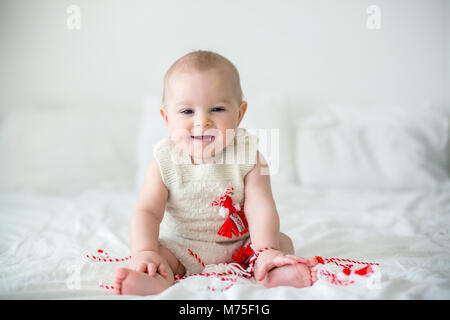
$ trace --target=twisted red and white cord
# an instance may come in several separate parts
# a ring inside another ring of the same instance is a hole
[[[188,249],[189,254],[195,258],[203,267],[203,273],[191,274],[183,276],[179,275],[175,275],[175,283],[188,278],[195,277],[211,278],[216,285],[209,284],[207,289],[211,291],[221,292],[229,289],[237,282],[239,278],[250,279],[254,274],[254,266],[259,254],[271,248],[264,248],[255,252],[251,244],[246,247],[242,247],[243,251],[248,251],[243,256],[244,261],[208,265],[194,252],[190,249]],[[380,263],[370,262],[365,262],[342,258],[324,258],[316,256],[318,263],[313,269],[317,272],[318,280],[325,280],[334,285],[341,286],[347,286],[355,283],[356,277],[352,275],[365,276],[374,272],[373,267],[378,267]],[[131,259],[131,256],[116,258],[110,257],[108,253],[102,249],[98,249],[95,255],[86,254],[85,257],[92,262],[123,262]],[[114,290],[114,286],[106,283],[100,280],[98,283],[99,287],[109,290]],[[361,267],[356,270],[355,266]]]
[[[130,256],[120,257],[110,257],[108,253],[102,249],[98,249],[95,254],[91,254],[91,255],[87,254],[84,256],[92,262],[105,262],[110,263],[123,262],[127,261],[131,259],[131,254]],[[98,286],[105,289],[110,290],[114,290],[114,286],[103,282],[101,279],[99,282],[98,280]]]
[[[222,206],[224,202],[227,198],[227,196],[233,193],[234,189],[233,187],[228,187],[230,188],[227,188],[222,196],[217,200],[212,201],[211,204],[213,206]]]
[[[129,256],[118,258],[111,258],[107,252],[101,249],[98,249],[96,253],[96,255],[92,255],[86,254],[86,258],[89,259],[94,262],[123,262],[128,260],[131,259],[131,256]]]
[[[255,253],[250,243],[245,247],[240,248],[252,253],[249,255],[244,255],[244,261],[206,265],[204,261],[195,253],[190,249],[188,249],[188,253],[192,256],[204,267],[202,273],[190,274],[182,277],[178,274],[175,278],[175,283],[185,279],[193,277],[199,277],[208,278],[213,281],[214,285],[208,285],[207,289],[211,291],[217,291],[222,292],[229,289],[241,279],[250,279],[254,273],[254,265],[260,253],[270,249],[271,248],[264,248],[259,250]]]

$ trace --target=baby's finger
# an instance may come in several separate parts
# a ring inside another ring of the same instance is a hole
[[[156,275],[157,266],[153,263],[149,263],[147,267],[148,272],[149,276],[153,276],[152,277]]]
[[[259,274],[257,278],[257,281],[262,281],[267,275],[269,271],[273,269],[276,265],[273,264],[273,263],[269,263],[262,266],[261,266]]]
[[[168,277],[167,276],[167,272],[166,267],[165,265],[161,263],[158,268],[158,273],[164,278]]]
[[[143,272],[145,273],[147,269],[147,265],[146,264],[141,262],[135,269],[135,271],[139,272]]]
[[[280,256],[275,258],[274,263],[276,267],[280,267],[286,265],[294,264],[298,263],[298,261],[289,257],[285,256]]]
[[[286,255],[284,256],[294,260],[295,261],[299,263],[308,264],[309,260],[298,256],[290,255]]]
[[[261,268],[257,275],[256,280],[258,281],[262,281],[266,276],[267,272],[266,268]],[[255,275],[256,277],[256,274]]]

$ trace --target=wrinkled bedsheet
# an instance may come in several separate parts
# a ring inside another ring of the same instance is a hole
[[[291,237],[295,245],[297,255],[306,256],[339,257],[380,263],[378,282],[374,285],[365,285],[362,281],[358,285],[336,286],[324,280],[317,281],[312,287],[300,289],[288,287],[280,287],[269,289],[250,281],[237,283],[225,291],[200,290],[194,278],[182,280],[159,295],[146,297],[116,296],[109,290],[99,287],[98,282],[111,283],[117,267],[126,266],[126,262],[110,263],[92,263],[84,255],[94,253],[100,248],[108,250],[111,256],[125,256],[129,254],[128,225],[131,210],[138,192],[118,190],[113,188],[89,189],[75,196],[66,197],[16,193],[0,193],[0,299],[7,299],[373,299],[450,299],[450,181],[432,189],[389,190],[310,188],[294,185],[273,186],[273,190],[281,222],[281,230]]]

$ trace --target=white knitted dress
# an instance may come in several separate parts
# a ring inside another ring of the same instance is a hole
[[[184,266],[187,274],[198,273],[205,267],[192,255],[195,254],[203,261],[205,265],[223,263],[232,261],[231,257],[236,250],[249,241],[249,233],[229,238],[218,235],[218,231],[226,219],[219,215],[219,207],[211,205],[212,201],[219,199],[227,188],[233,187],[235,191],[230,195],[234,204],[239,204],[240,208],[244,209],[244,177],[255,167],[258,141],[256,136],[249,134],[244,128],[238,128],[233,141],[221,152],[214,156],[215,163],[193,165],[190,156],[176,148],[170,137],[165,138],[156,144],[153,149],[154,155],[159,165],[162,179],[168,190],[168,197],[163,220],[160,226],[159,243],[170,250]]]

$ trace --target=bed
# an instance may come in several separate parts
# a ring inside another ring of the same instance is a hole
[[[39,159],[33,159],[35,166],[26,165],[16,146],[23,145],[23,153],[31,149],[24,136],[13,130],[26,118],[29,125],[30,111],[4,119],[2,125],[2,155],[9,155],[9,161],[3,157],[2,188],[0,195],[0,299],[251,299],[450,299],[450,180],[447,173],[448,119],[426,110],[428,118],[418,111],[413,115],[419,122],[393,108],[386,109],[390,116],[377,117],[363,116],[349,106],[329,106],[326,110],[303,117],[300,125],[294,125],[296,140],[289,142],[297,152],[289,167],[285,151],[290,146],[281,144],[280,173],[273,176],[273,191],[281,222],[281,230],[292,238],[298,255],[342,258],[377,263],[376,277],[362,277],[355,285],[340,286],[321,279],[311,287],[300,289],[289,287],[266,288],[251,281],[237,282],[225,290],[211,290],[207,288],[213,279],[205,278],[200,281],[194,277],[181,280],[159,295],[142,297],[114,295],[106,286],[111,285],[116,268],[128,265],[127,261],[109,262],[94,262],[85,255],[95,255],[100,248],[115,257],[128,257],[129,253],[128,224],[141,176],[150,156],[148,145],[159,131],[156,122],[148,129],[148,115],[137,112],[134,119],[128,121],[128,133],[135,132],[139,145],[129,147],[127,137],[113,136],[118,127],[105,125],[111,149],[123,144],[124,151],[114,153],[106,148],[99,151],[109,162],[93,158],[77,158],[78,163],[104,163],[103,168],[96,167],[91,171],[111,178],[110,172],[128,173],[126,166],[135,160],[136,181],[126,184],[108,179],[95,186],[80,172],[75,176],[76,164],[71,163],[71,173],[58,172],[57,178],[35,172]],[[48,130],[60,124],[61,114],[52,119],[53,110],[36,111]],[[88,143],[100,143],[77,131],[77,138],[72,141],[85,148]],[[17,181],[20,172],[27,172],[30,188],[19,188]],[[38,138],[40,151],[50,139],[61,139],[41,132]],[[61,192],[61,176],[72,181],[70,192]],[[270,119],[273,128],[279,128],[284,119]],[[395,115],[402,119],[403,128],[397,118],[393,131],[388,130]],[[125,126],[122,110],[115,117]],[[53,159],[47,158],[40,163],[51,167]],[[382,165],[387,153],[390,159],[388,167]],[[139,121],[147,125],[133,131]],[[66,116],[72,120],[77,118],[69,112]],[[390,137],[388,150],[386,137],[387,131]],[[79,120],[86,124],[86,119],[80,115]],[[99,121],[90,124],[98,129]],[[48,118],[41,115],[48,111]],[[383,114],[379,108],[375,114]],[[288,180],[295,176],[298,181]]]
[[[292,238],[298,255],[306,256],[341,257],[380,263],[381,278],[377,286],[336,286],[324,281],[303,289],[281,287],[268,289],[254,283],[236,284],[224,292],[213,292],[205,287],[202,291],[193,285],[195,279],[184,279],[158,296],[149,296],[144,299],[269,299],[273,297],[279,299],[450,299],[450,237],[448,227],[450,223],[450,183],[445,183],[433,190],[414,190],[398,192],[309,188],[293,185],[273,191],[281,218],[281,229]],[[99,281],[111,284],[116,267],[125,266],[127,262],[109,263],[93,263],[84,255],[95,253],[99,247],[117,256],[124,257],[128,255],[128,213],[136,198],[136,193],[103,189],[91,189],[73,197],[48,197],[1,193],[1,258],[0,299],[133,299],[133,296],[115,296],[111,291],[99,286]]]

